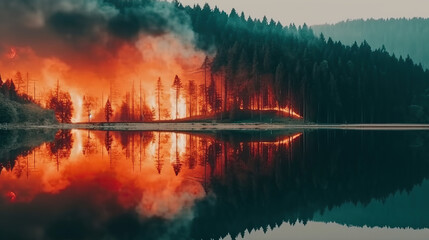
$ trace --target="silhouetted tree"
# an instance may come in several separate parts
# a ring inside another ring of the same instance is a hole
[[[91,132],[88,130],[86,139],[85,140],[83,145],[82,154],[85,155],[92,154],[96,152],[96,146],[94,142],[92,140],[91,136]]]
[[[192,119],[193,113],[193,112],[195,108],[194,106],[197,99],[197,96],[195,96],[197,92],[196,85],[194,81],[192,80],[190,80],[188,84],[187,91],[189,99],[188,101],[189,107],[189,115]]]
[[[161,100],[163,93],[163,87],[162,82],[160,76],[157,81],[156,88],[157,108],[158,106],[158,120],[161,120]]]
[[[95,102],[94,98],[90,96],[84,96],[83,99],[83,103],[84,109],[86,113],[88,118],[88,122],[92,121],[91,120],[92,114],[92,110],[94,106]]]
[[[65,159],[69,158],[73,144],[73,138],[70,130],[61,130],[56,133],[55,138],[53,142],[49,143],[48,147],[51,155],[56,157],[58,162],[61,158]]]
[[[50,109],[54,110],[57,120],[62,123],[70,123],[71,121],[73,109],[73,104],[71,100],[70,94],[68,92],[58,91],[55,94],[53,93],[50,95],[47,106]]]
[[[175,91],[175,104],[176,120],[178,117],[178,103],[180,96],[180,92],[183,87],[182,83],[180,78],[176,75],[174,79],[173,85],[172,86]]]
[[[17,92],[23,91],[22,90],[24,87],[24,80],[22,75],[20,71],[16,72],[16,73],[14,77],[14,81],[17,85]]]
[[[105,134],[104,144],[107,152],[110,152],[112,145],[113,141],[113,137],[110,133],[110,131],[106,131]]]
[[[110,120],[113,115],[113,110],[109,99],[107,99],[105,106],[105,120],[108,122],[110,122]]]

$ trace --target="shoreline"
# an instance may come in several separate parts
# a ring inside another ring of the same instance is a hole
[[[89,130],[112,131],[235,131],[288,130],[315,130],[319,129],[344,130],[425,130],[429,131],[429,124],[352,124],[323,124],[303,123],[299,124],[271,123],[71,123],[69,124],[37,125],[27,124],[0,124],[0,130],[20,130],[43,129],[74,129]]]

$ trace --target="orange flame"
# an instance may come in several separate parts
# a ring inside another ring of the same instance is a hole
[[[15,59],[17,56],[17,52],[15,47],[10,47],[9,51],[6,55],[7,58],[11,60]]]

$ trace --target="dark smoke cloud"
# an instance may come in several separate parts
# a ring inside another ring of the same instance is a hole
[[[190,29],[190,19],[186,14],[175,9],[170,2],[150,1],[96,0],[0,0],[0,49],[7,52],[7,46],[31,47],[39,56],[55,56],[66,62],[72,62],[83,58],[94,62],[113,56],[122,44],[133,42],[138,38],[139,34],[158,36],[168,33],[176,34],[179,38],[189,41],[193,37],[193,33]]]

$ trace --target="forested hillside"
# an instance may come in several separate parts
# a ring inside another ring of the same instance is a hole
[[[56,121],[55,116],[53,111],[44,109],[38,105],[34,103],[32,98],[25,94],[19,94],[17,91],[13,80],[9,79],[3,82],[0,75],[0,123],[36,123],[40,124],[49,123],[55,123]]]
[[[371,47],[380,48],[384,45],[387,51],[396,55],[405,57],[408,55],[417,63],[421,63],[425,68],[429,68],[429,19],[419,18],[408,19],[402,18],[400,19],[377,19],[344,21],[336,24],[328,25],[323,25],[311,26],[317,35],[322,33],[327,37],[331,37],[335,40],[338,40],[348,45],[352,45],[355,41],[359,43],[365,40],[369,43]]]
[[[208,51],[215,49],[211,70],[214,75],[223,79],[224,85],[222,90],[226,99],[222,100],[224,110],[234,111],[234,109],[258,109],[267,106],[279,108],[289,106],[307,120],[318,122],[352,123],[356,122],[371,123],[394,122],[428,122],[429,105],[427,99],[429,95],[429,72],[414,63],[412,59],[392,56],[384,49],[372,49],[367,42],[346,46],[329,38],[317,37],[308,26],[296,27],[295,25],[285,26],[278,22],[266,19],[258,20],[246,17],[243,13],[239,14],[234,10],[229,14],[222,12],[217,8],[211,9],[209,5],[190,7],[185,7],[175,2],[177,8],[190,16],[193,28],[197,35],[197,44],[200,48]]]

